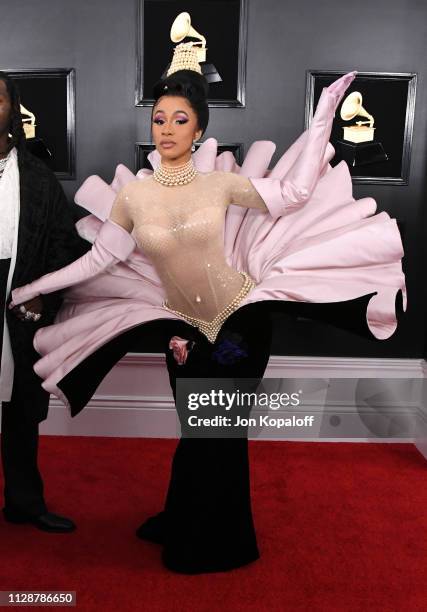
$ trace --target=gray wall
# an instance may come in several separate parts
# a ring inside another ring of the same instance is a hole
[[[423,354],[426,322],[425,256],[426,218],[426,85],[424,65],[427,54],[427,4],[421,0],[377,0],[370,2],[365,11],[362,4],[331,0],[296,2],[273,0],[250,0],[248,41],[246,109],[211,109],[211,121],[205,137],[215,136],[219,140],[244,142],[245,146],[258,139],[270,139],[276,142],[278,151],[272,161],[303,131],[305,83],[305,69],[334,69],[368,71],[417,72],[419,76],[416,104],[410,186],[355,186],[355,197],[371,195],[378,201],[378,211],[385,210],[405,223],[405,267],[408,291],[408,312],[404,322],[391,340],[383,342],[366,340],[319,323],[309,322],[290,325],[281,317],[275,318],[278,328],[273,347],[273,353],[363,356],[418,357]],[[76,71],[77,180],[62,182],[69,199],[88,175],[95,173],[110,181],[116,164],[121,162],[132,168],[134,163],[134,141],[150,138],[149,108],[134,108],[136,4],[134,0],[63,0],[11,1],[0,0],[0,68],[74,67]]]

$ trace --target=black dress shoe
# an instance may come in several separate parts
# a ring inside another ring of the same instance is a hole
[[[164,544],[165,518],[165,512],[163,511],[156,515],[147,519],[136,531],[137,538],[160,544]]]
[[[3,508],[3,513],[6,521],[17,524],[21,524],[28,523],[33,525],[39,529],[44,531],[61,533],[74,531],[76,529],[76,525],[70,519],[48,512],[42,514],[37,516],[30,516],[20,513],[10,511],[6,508]]]

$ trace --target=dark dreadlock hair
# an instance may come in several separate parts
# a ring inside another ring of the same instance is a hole
[[[1,71],[0,72],[0,79],[5,82],[11,104],[11,118],[9,131],[11,135],[8,143],[7,152],[9,152],[14,146],[19,150],[25,147],[25,133],[23,128],[21,112],[20,111],[20,97],[18,88],[14,80],[7,74]]]

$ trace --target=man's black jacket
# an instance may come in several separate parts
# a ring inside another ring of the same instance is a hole
[[[71,207],[56,176],[43,162],[24,149],[17,152],[20,177],[20,212],[16,263],[12,282],[11,289],[27,284],[47,273],[61,268],[77,259],[90,249],[92,245],[78,235]],[[52,324],[62,302],[62,291],[41,296],[44,304],[42,317],[37,321],[22,321],[6,307],[6,315],[15,367],[14,390],[14,397],[21,398],[23,417],[35,418],[39,421],[46,419],[49,395],[41,386],[41,378],[33,371],[33,365],[40,357],[33,345],[34,334],[40,327]],[[6,299],[6,305],[11,301],[11,292]]]

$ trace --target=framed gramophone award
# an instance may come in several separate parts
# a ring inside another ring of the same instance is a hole
[[[417,77],[416,73],[388,73],[358,72],[355,79],[351,84],[336,111],[330,141],[335,149],[335,156],[331,161],[332,167],[343,160],[347,163],[354,183],[408,185],[409,179]],[[329,85],[346,71],[329,71],[307,70],[306,78],[305,129],[309,126],[323,88]]]
[[[135,106],[152,106],[154,101],[152,97],[153,86],[161,78],[165,76],[173,55],[173,51],[177,44],[191,42],[196,45],[200,53],[200,66],[210,85],[208,102],[210,107],[245,107],[247,26],[247,0],[187,0],[137,0],[138,13],[136,38],[137,46]]]
[[[49,166],[60,180],[75,180],[75,68],[41,68],[39,69],[3,69],[16,82],[20,93],[21,103],[21,112],[28,150]]]

